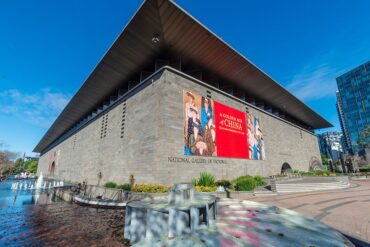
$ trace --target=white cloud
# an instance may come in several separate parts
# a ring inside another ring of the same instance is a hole
[[[54,92],[49,89],[45,88],[36,93],[28,94],[20,92],[19,90],[13,89],[0,92],[0,112],[9,115],[15,116],[23,121],[27,122],[31,124],[43,127],[49,127],[59,114],[64,108],[68,102],[70,98],[70,94],[65,94],[58,92]]]
[[[15,112],[19,109],[15,106],[8,106],[4,105],[6,106],[1,106],[1,112],[5,113],[6,114],[16,113]]]
[[[329,97],[335,97],[335,92],[337,91],[336,78],[355,66],[358,61],[353,62],[355,65],[347,59],[346,61],[340,58],[344,56],[338,48],[332,47],[332,50],[328,51],[325,53],[315,55],[304,64],[299,70],[294,73],[292,78],[286,87],[290,91],[299,98],[305,101],[316,100]]]
[[[304,67],[301,71],[292,78],[291,82],[287,85],[287,89],[289,90],[299,98],[303,100],[314,100],[322,98],[335,96],[335,93],[337,89],[335,77],[341,73],[336,69],[334,69],[329,66],[323,63],[322,65],[315,67],[308,65]]]

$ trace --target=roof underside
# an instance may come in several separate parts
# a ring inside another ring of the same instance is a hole
[[[233,85],[266,102],[272,106],[283,110],[300,121],[315,129],[328,127],[332,125],[307,106],[236,51],[171,1],[165,0],[149,0],[144,2],[131,20],[73,98],[71,100],[35,148],[34,152],[41,152],[66,131],[92,111],[113,92],[118,89],[123,82],[127,82],[134,74],[138,72],[164,50],[169,49],[182,57],[195,61],[205,69],[223,78]],[[153,34],[159,34],[160,42],[152,43]]]

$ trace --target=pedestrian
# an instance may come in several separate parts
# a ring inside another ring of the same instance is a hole
[[[80,194],[81,188],[81,183],[78,183],[77,186],[76,190],[77,194]]]
[[[81,191],[83,195],[85,195],[87,187],[86,183],[84,180],[81,187]]]

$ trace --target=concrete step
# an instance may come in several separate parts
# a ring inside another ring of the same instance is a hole
[[[305,192],[315,191],[328,190],[339,189],[348,188],[350,185],[350,183],[346,181],[337,181],[339,182],[323,183],[288,183],[276,184],[277,192],[280,193]]]
[[[349,185],[347,184],[339,184],[337,185],[314,185],[300,186],[296,185],[298,186],[277,186],[277,189],[282,188],[318,188],[335,187],[345,187]]]
[[[281,184],[277,184],[278,187],[285,186],[327,186],[331,185],[334,186],[346,184],[350,184],[349,183],[341,182],[336,182],[334,183],[299,183],[295,184],[291,183]]]
[[[309,187],[303,188],[305,187],[299,188],[280,188],[277,190],[316,190],[314,189],[318,190],[329,189],[334,188],[332,189],[339,188],[346,188],[349,186],[337,186],[333,187]]]
[[[337,187],[335,188],[310,188],[294,189],[282,189],[278,190],[279,193],[285,191],[299,191],[297,192],[302,191],[315,191],[324,190],[339,189],[343,189],[348,187]]]
[[[347,183],[332,183],[320,184],[308,183],[306,184],[281,184],[277,185],[278,187],[285,186],[337,186],[345,184],[349,184]]]
[[[304,185],[313,184],[317,185],[334,184],[345,184],[350,182],[344,181],[336,181],[334,182],[321,182],[323,183],[315,182],[310,182],[294,183],[278,183],[275,185]]]

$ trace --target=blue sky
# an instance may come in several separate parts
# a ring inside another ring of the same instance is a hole
[[[7,149],[32,155],[32,150],[69,100],[78,89],[142,2],[138,0],[84,1],[73,0],[59,1],[14,1],[0,1],[0,141],[4,143]],[[348,70],[370,59],[370,0],[328,0],[296,1],[254,0],[246,1],[206,0],[200,1],[176,0],[178,4],[272,77],[336,126],[329,130],[340,130],[335,107],[336,77]]]

